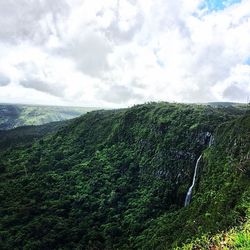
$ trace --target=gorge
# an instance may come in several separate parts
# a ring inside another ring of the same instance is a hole
[[[243,249],[249,246],[248,236],[250,193],[250,158],[250,115],[248,106],[213,107],[208,105],[177,104],[161,102],[138,105],[126,109],[93,111],[59,126],[43,125],[41,133],[31,127],[24,127],[15,130],[1,131],[1,137],[7,138],[0,141],[0,249],[194,249],[208,249],[212,245],[219,248],[222,241],[212,240],[229,235],[226,239],[235,239],[224,244],[233,249]],[[25,141],[25,134],[30,138]]]

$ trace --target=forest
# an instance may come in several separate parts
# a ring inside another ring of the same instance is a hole
[[[223,249],[250,249],[250,108],[246,105],[225,106],[215,105],[182,104],[162,102],[153,102],[124,109],[93,111],[72,120],[46,124],[41,127],[31,126],[1,132],[0,147],[0,249],[137,249]],[[201,158],[197,171],[197,176],[190,203],[186,208],[184,204],[187,191],[192,183],[195,164],[201,154]]]

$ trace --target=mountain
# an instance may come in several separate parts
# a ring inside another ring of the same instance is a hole
[[[40,125],[51,122],[65,120],[74,118],[92,110],[96,110],[98,108],[78,107],[70,107],[48,106],[27,105],[15,104],[0,104],[0,130],[10,129],[22,126],[31,125]]]
[[[242,103],[228,102],[210,102],[206,104],[209,105],[213,107],[231,107],[229,106],[234,107],[239,107],[243,108],[245,107],[246,109],[247,105]]]
[[[194,105],[163,103],[150,103],[126,109],[94,111],[70,121],[55,131],[38,138],[31,144],[13,143],[2,148],[0,154],[0,249],[6,249],[223,249],[246,249],[250,246],[249,235],[250,195],[250,111],[249,107]],[[184,207],[185,196],[193,183],[195,166],[197,166],[190,204]]]

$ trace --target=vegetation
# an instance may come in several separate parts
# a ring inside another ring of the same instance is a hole
[[[248,248],[249,244],[250,170],[250,115],[248,107],[214,107],[203,105],[192,105],[161,103],[150,103],[143,105],[138,105],[128,109],[91,112],[73,120],[58,129],[53,133],[46,133],[31,144],[13,143],[2,148],[0,152],[0,249],[175,249],[206,249],[210,244],[218,245],[223,240],[229,249],[231,245]],[[186,193],[192,181],[195,162],[201,153],[202,157],[191,203],[188,207],[183,207]],[[211,133],[214,138],[212,146],[208,147]]]
[[[62,121],[58,122],[53,122],[41,125],[34,126],[24,126],[9,130],[0,130],[0,149],[5,149],[11,146],[25,145],[30,144],[39,138],[54,132],[65,126],[70,123],[68,122],[70,121]]]
[[[186,244],[181,247],[177,247],[176,250],[191,250],[195,249],[199,250],[202,249],[223,249],[227,250],[231,249],[246,250],[250,249],[250,229],[249,214],[249,210],[248,212],[248,216],[246,221],[244,224],[237,227],[233,228],[228,231],[217,234],[213,236],[204,235],[200,238],[195,240],[192,242],[188,244]]]
[[[0,104],[0,130],[12,129],[20,126],[35,125],[41,125],[47,123],[56,121],[60,121],[74,118],[83,114],[89,111],[95,110],[97,108],[92,108],[70,107],[48,106],[21,105],[15,104]]]

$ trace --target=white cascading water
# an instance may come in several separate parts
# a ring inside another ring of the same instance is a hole
[[[192,185],[190,187],[186,195],[184,207],[185,205],[185,207],[190,204],[192,193],[193,188],[195,184],[196,177],[197,171],[198,166],[201,159],[202,155],[200,155],[196,162],[195,169],[193,177]]]
[[[209,146],[210,148],[213,143],[213,139],[214,140],[212,135],[210,135],[209,144]]]
[[[196,162],[194,174],[193,179],[192,185],[190,187],[186,195],[184,207],[185,205],[185,207],[190,204],[192,194],[193,186],[194,188],[197,173],[197,169],[202,156],[203,155],[200,155]],[[213,135],[209,133],[210,135],[210,137],[208,145],[210,148],[211,146],[212,145],[214,140]]]

